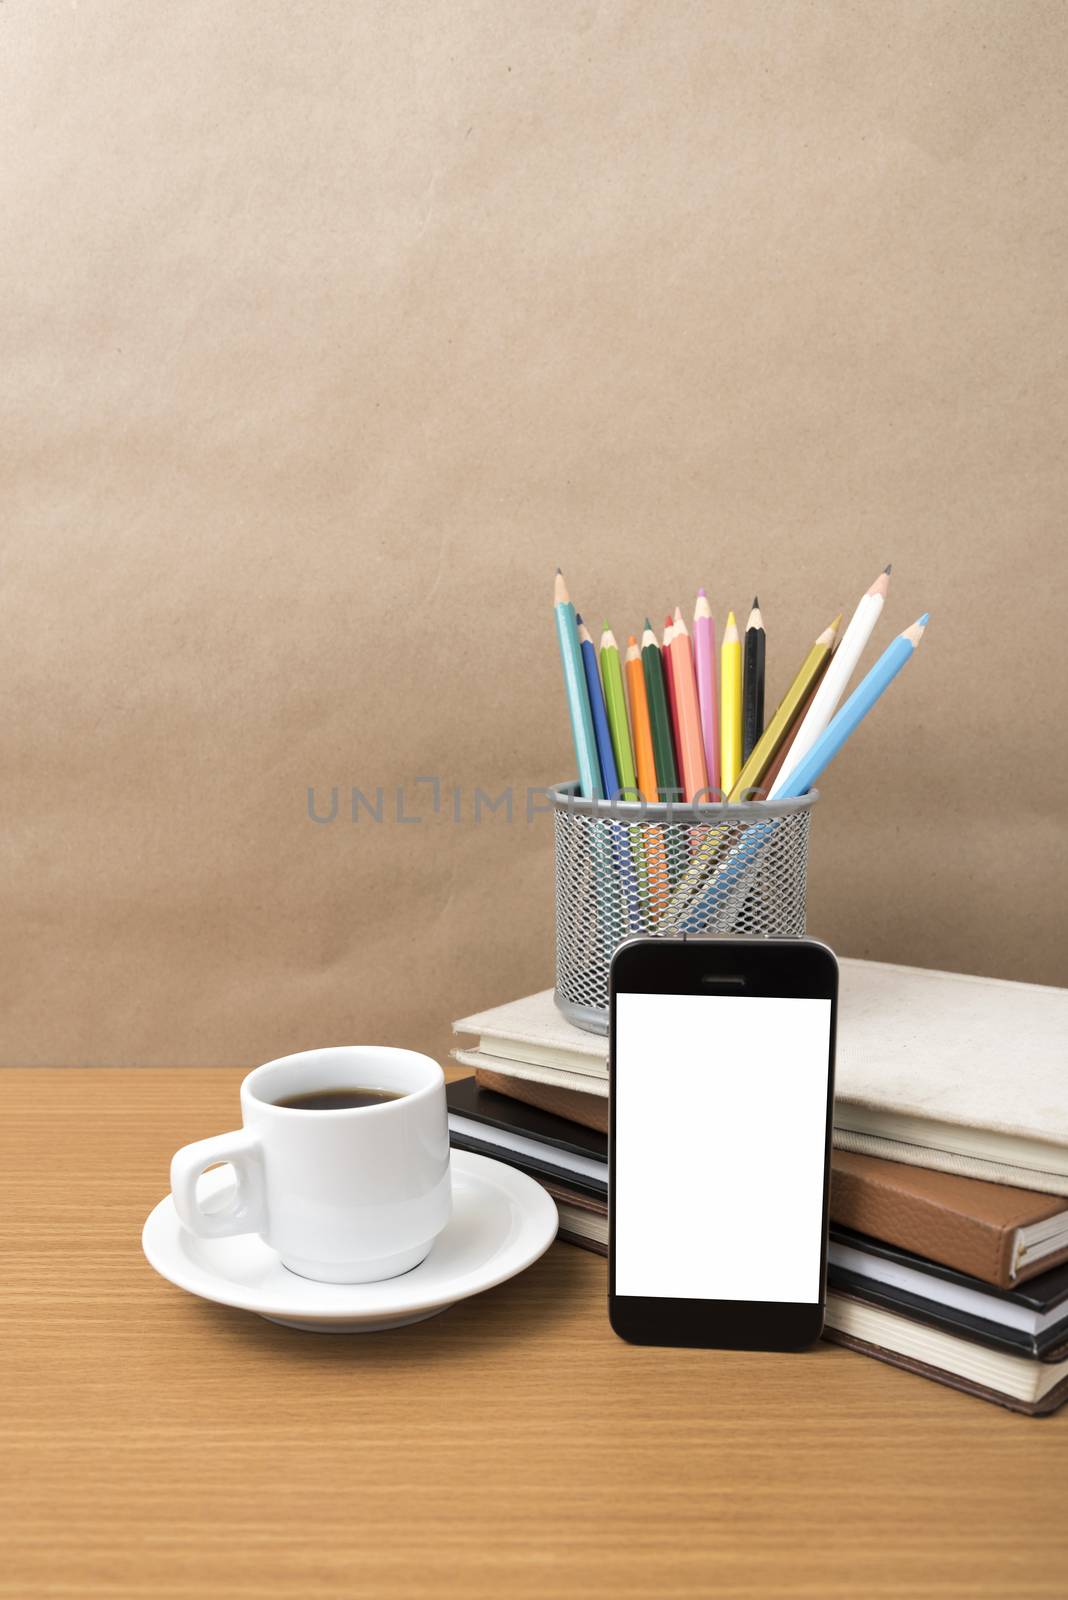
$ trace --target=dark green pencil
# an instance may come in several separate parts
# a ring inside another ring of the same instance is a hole
[[[646,687],[658,792],[661,801],[677,799],[680,794],[666,691],[661,649],[647,617],[642,638],[641,656]]]

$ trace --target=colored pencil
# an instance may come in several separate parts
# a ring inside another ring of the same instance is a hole
[[[790,760],[793,744],[823,680],[819,678],[814,684],[800,710],[793,726],[763,777],[758,788],[752,798],[761,800],[770,798],[770,793],[786,761]]]
[[[841,618],[841,613],[816,639],[730,792],[730,801],[749,799],[751,792],[757,789],[764,775],[795,722],[810,691],[828,666]]]
[[[834,717],[800,763],[795,765],[780,792],[782,798],[791,798],[807,793],[812,786],[905,665],[911,660],[929,622],[929,614],[925,613],[893,640],[853,693]]]
[[[891,567],[887,565],[860,600],[818,688],[811,705],[801,722],[790,750],[789,763],[784,762],[769,792],[769,798],[775,798],[782,793],[793,766],[802,760],[828,725],[880,617],[889,587]]]
[[[747,761],[764,730],[766,633],[764,627],[758,598],[754,597],[753,605],[747,622],[744,639],[743,698],[743,765]]]
[[[638,642],[633,634],[628,637],[626,672],[638,789],[643,801],[654,803],[659,799],[645,672]],[[669,889],[667,858],[662,832],[658,825],[646,825],[639,830],[638,844],[633,853],[639,876],[639,886],[644,894],[648,913],[658,919],[666,906]]]
[[[742,766],[742,652],[734,613],[730,610],[724,631],[721,649],[721,706],[720,727],[721,745],[720,778],[722,789],[727,795],[732,790]]]
[[[669,652],[672,662],[672,680],[674,684],[678,733],[677,742],[684,798],[689,802],[708,788],[692,643],[679,607],[674,614]]]
[[[698,592],[694,616],[694,639],[695,665],[706,766],[707,782],[715,800],[720,797],[720,742],[715,627],[711,608],[703,586]]]
[[[630,635],[628,641],[626,672],[636,764],[638,788],[643,800],[654,804],[658,799],[658,788],[645,673],[640,649],[635,635]],[[635,852],[649,911],[655,918],[660,916],[666,904],[668,891],[667,857],[661,832],[658,826],[646,826],[640,830],[641,850]]]
[[[673,751],[677,775],[681,776],[677,702],[674,675],[674,663],[670,651],[670,645],[674,629],[673,618],[666,615],[662,647],[662,662],[670,716],[670,725]]]
[[[604,797],[611,798],[617,794],[619,785],[596,653],[590,634],[580,615],[576,614],[579,641],[584,665]]]
[[[600,642],[600,665],[610,734],[620,788],[631,799],[636,798],[637,783],[631,736],[628,722],[623,673],[618,646],[613,633],[606,624]]]
[[[577,631],[576,613],[559,567],[555,576],[554,611],[578,776],[580,794],[586,799],[603,797],[598,758],[585,672]]]
[[[755,844],[775,824],[769,821],[761,829],[751,828],[741,843],[740,850],[728,852],[727,860],[714,867],[721,830],[712,829],[693,859],[687,872],[677,887],[678,892],[666,909],[671,920],[661,922],[662,931],[695,932],[701,929],[706,897],[722,895],[726,875],[737,884],[744,881],[743,870],[754,854]],[[753,800],[763,800],[818,688],[821,679],[817,676],[784,741],[758,788],[751,792]]]
[[[666,801],[677,797],[678,783],[670,725],[670,716],[665,685],[662,654],[648,618],[641,640],[641,652],[653,745],[659,799]]]
[[[651,803],[657,801],[657,780],[646,685],[640,649],[634,635],[629,635],[626,659],[626,678],[629,697],[630,717],[636,768],[637,786],[644,800]]]

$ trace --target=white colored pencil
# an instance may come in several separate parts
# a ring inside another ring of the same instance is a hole
[[[783,791],[791,775],[830,723],[840,700],[879,619],[889,587],[891,568],[889,564],[861,598],[835,651],[805,717],[792,742],[787,756],[767,798],[772,801]]]

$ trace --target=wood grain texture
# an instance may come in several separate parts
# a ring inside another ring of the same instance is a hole
[[[560,1243],[524,1276],[421,1326],[370,1337],[302,1335],[190,1298],[155,1276],[140,1254],[142,1220],[166,1189],[168,1157],[179,1144],[235,1125],[237,1070],[8,1070],[0,1074],[0,1196],[5,1244],[1,1467],[6,1526],[0,1596],[170,1600],[194,1594],[249,1600],[308,1600],[308,1596],[645,1596],[976,1597],[1063,1597],[1067,1544],[1062,1494],[1068,1447],[1068,1417],[1023,1419],[827,1345],[804,1357],[642,1350],[617,1342],[605,1323],[605,1262]]]

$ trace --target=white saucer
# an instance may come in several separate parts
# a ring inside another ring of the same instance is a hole
[[[394,1279],[354,1285],[320,1283],[291,1274],[259,1235],[249,1234],[210,1240],[194,1236],[180,1224],[170,1195],[149,1214],[141,1242],[148,1261],[163,1277],[184,1290],[217,1303],[244,1309],[286,1326],[314,1332],[373,1332],[418,1322],[518,1274],[544,1253],[557,1233],[558,1219],[554,1201],[543,1188],[518,1170],[476,1153],[451,1151],[453,1211],[450,1221],[421,1265]],[[222,1166],[203,1175],[199,1195],[208,1202],[233,1184],[232,1168]]]

